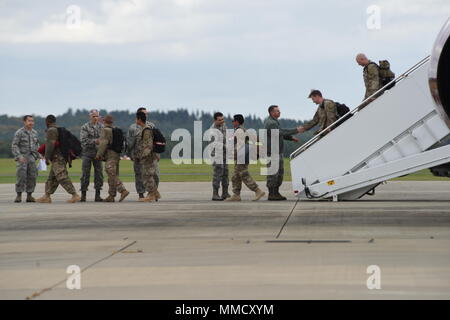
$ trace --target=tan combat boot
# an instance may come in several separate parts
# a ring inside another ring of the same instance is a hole
[[[257,201],[263,197],[264,195],[265,197],[265,192],[264,192],[258,188],[255,192],[255,196],[253,200],[252,198],[252,201]]]
[[[155,192],[151,194],[149,192],[148,194],[145,198],[139,199],[139,201],[144,202],[152,202],[157,200],[156,196]]]
[[[108,195],[108,197],[104,199],[103,198],[103,202],[115,202],[115,200],[114,196],[110,195]]]
[[[235,201],[241,201],[241,199],[240,195],[233,194],[232,196],[224,200],[225,201],[230,201],[228,202]]]
[[[121,196],[120,197],[119,202],[121,202],[130,194],[129,191],[125,190],[121,192]]]
[[[161,196],[158,190],[155,191],[155,196],[157,202],[161,197]]]
[[[52,202],[50,194],[46,193],[40,198],[36,199],[36,202],[39,203],[50,203]]]
[[[72,198],[66,201],[68,203],[75,203],[81,201],[81,197],[76,193],[74,193],[73,195],[72,193]]]

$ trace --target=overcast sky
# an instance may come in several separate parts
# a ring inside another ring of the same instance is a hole
[[[0,114],[19,115],[30,113],[45,115],[49,113],[60,114],[71,108],[105,108],[109,110],[126,109],[134,111],[139,105],[159,110],[186,108],[190,110],[221,111],[227,114],[239,113],[266,116],[268,105],[279,104],[284,118],[311,119],[316,107],[306,98],[311,88],[319,88],[327,97],[351,106],[357,106],[364,94],[362,70],[355,62],[355,54],[364,51],[374,61],[390,59],[393,71],[399,74],[430,53],[437,34],[450,15],[450,0],[347,0],[343,1],[259,0],[57,0],[0,0]],[[378,21],[376,7],[381,10]]]

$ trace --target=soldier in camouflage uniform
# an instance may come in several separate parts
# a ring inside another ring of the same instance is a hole
[[[120,154],[116,152],[110,148],[113,142],[113,124],[114,118],[110,115],[106,115],[104,119],[104,128],[102,128],[100,135],[100,140],[98,149],[95,160],[102,160],[106,161],[105,166],[105,170],[108,176],[109,191],[108,189],[109,196],[102,201],[106,202],[114,202],[117,191],[121,194],[119,202],[123,201],[130,193],[126,190],[118,176],[120,158]]]
[[[142,164],[138,161],[134,161],[137,155],[136,150],[136,139],[140,136],[143,128],[134,123],[129,128],[127,135],[127,154],[133,162],[133,167],[135,174],[135,184],[136,190],[139,195],[139,199],[144,199],[145,187],[142,178]],[[160,155],[155,153],[154,161],[155,171],[153,178],[155,181],[157,188],[159,185],[159,165]],[[143,106],[136,111],[139,112],[144,112],[148,117],[148,111]],[[155,128],[155,125],[151,121],[146,121],[146,125],[151,128]]]
[[[273,105],[268,108],[269,115],[264,124],[267,131],[268,141],[267,139],[268,153],[267,151],[269,157],[278,162],[278,168],[277,173],[267,176],[267,182],[266,184],[269,191],[268,200],[271,201],[277,201],[286,200],[286,198],[279,193],[279,189],[283,181],[284,175],[284,159],[283,155],[284,147],[284,140],[299,142],[299,141],[294,135],[300,132],[300,128],[282,129],[278,120],[280,116],[279,106]],[[272,130],[278,130],[278,154],[273,154],[271,151],[271,138]],[[267,165],[270,167],[272,162]]]
[[[241,201],[240,192],[241,194],[242,182],[251,190],[255,193],[255,197],[251,200],[256,201],[263,197],[265,194],[258,186],[254,180],[250,175],[248,169],[249,164],[245,163],[239,163],[237,156],[238,151],[245,147],[246,141],[245,143],[246,131],[243,125],[244,121],[243,115],[239,114],[233,116],[233,124],[235,131],[234,135],[235,143],[235,148],[234,152],[235,158],[235,166],[232,178],[232,183],[233,195],[229,198],[225,199],[225,201]]]
[[[150,202],[158,200],[160,197],[155,179],[156,171],[155,161],[156,153],[153,152],[153,132],[151,127],[147,123],[146,114],[142,111],[136,113],[136,124],[141,128],[140,133],[136,138],[135,151],[136,156],[135,161],[140,163],[142,170],[142,179],[145,189],[147,192],[147,196],[143,198],[139,198],[139,201],[146,202]]]
[[[213,194],[212,201],[222,201],[230,197],[228,190],[229,183],[228,170],[228,165],[226,159],[226,132],[227,128],[224,122],[224,115],[217,111],[214,115],[214,122],[211,127],[211,129],[216,129],[220,131],[223,136],[223,141],[217,145],[218,148],[223,147],[223,157],[218,161],[213,161],[212,165],[213,167],[213,179],[212,183],[213,187]],[[219,188],[222,183],[222,196],[219,195]],[[214,149],[211,155],[214,159],[215,156]],[[219,161],[222,160],[222,162]]]
[[[363,76],[366,90],[364,100],[365,100],[371,96],[381,88],[381,83],[379,75],[379,69],[377,64],[371,61],[367,58],[365,54],[359,53],[356,58],[357,63],[361,66],[364,67],[363,72]],[[377,96],[370,99],[370,101],[366,102],[361,108],[365,106],[377,98]]]
[[[35,202],[35,199],[31,196],[35,189],[38,172],[35,161],[39,159],[39,154],[37,151],[39,147],[38,134],[33,128],[34,124],[33,116],[27,115],[23,117],[24,127],[17,130],[14,136],[11,147],[12,153],[16,162],[16,185],[15,189],[17,194],[15,201],[17,203],[22,201],[22,193],[26,191],[27,195],[26,202]]]
[[[45,187],[45,192],[44,196],[36,200],[38,203],[51,203],[51,195],[55,192],[60,184],[68,193],[73,196],[66,202],[73,203],[80,201],[81,199],[77,193],[69,177],[67,169],[67,161],[63,156],[59,148],[58,143],[59,136],[55,116],[50,115],[46,117],[46,123],[47,127],[45,147],[45,158],[48,165],[51,163],[51,168]]]
[[[90,117],[90,121],[86,123],[81,127],[80,136],[80,140],[82,147],[82,175],[80,181],[82,195],[81,196],[81,202],[86,202],[86,195],[90,181],[90,176],[91,166],[94,166],[94,186],[96,191],[95,196],[95,201],[99,202],[103,201],[100,194],[103,184],[103,172],[102,162],[95,159],[98,147],[101,129],[103,128],[103,125],[99,123],[99,112],[95,109],[90,111],[89,115]]]
[[[322,93],[318,90],[312,90],[308,97],[311,98],[314,103],[318,105],[317,110],[312,120],[302,126],[301,132],[309,130],[319,125],[319,129],[314,133],[317,134],[325,129],[332,124],[338,119],[337,114],[336,106],[333,100],[323,98]]]

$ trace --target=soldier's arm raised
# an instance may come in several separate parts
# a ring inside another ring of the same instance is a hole
[[[319,115],[317,111],[316,112],[312,120],[307,123],[303,126],[306,129],[304,130],[309,130],[315,126],[319,123]]]

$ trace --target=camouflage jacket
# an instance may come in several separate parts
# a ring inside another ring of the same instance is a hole
[[[103,160],[107,160],[114,159],[119,160],[120,158],[120,154],[109,148],[107,147],[112,144],[113,140],[113,129],[112,131],[113,126],[111,125],[106,125],[101,129],[100,136],[100,140],[96,156],[97,157]]]
[[[140,134],[135,137],[135,145],[134,149],[135,159],[141,160],[143,159],[147,159],[152,156],[153,146],[153,132],[151,127],[147,124],[143,127],[139,127],[141,128],[139,131]]]
[[[377,91],[380,89],[380,84],[379,71],[378,67],[374,62],[370,61],[368,65],[364,67],[363,72],[364,81],[366,90],[365,97],[364,99],[366,99],[372,95]]]
[[[26,157],[32,155],[35,159],[39,159],[39,154],[37,151],[39,148],[39,144],[38,135],[37,131],[33,129],[30,131],[23,127],[16,131],[12,142],[11,149],[13,155],[15,160],[17,160],[22,157]]]
[[[142,127],[138,126],[135,122],[129,128],[127,135],[127,152],[126,152],[129,157],[133,159],[137,157],[138,156],[138,152],[136,148],[136,143],[137,137],[139,137],[140,136],[142,131]],[[156,127],[152,122],[147,121],[145,125],[152,129]]]
[[[223,150],[223,159],[227,158],[226,157],[226,153],[227,133],[227,127],[225,123],[221,126],[216,126],[216,124],[214,122],[211,127],[211,129],[216,129],[220,131],[223,136],[222,142],[216,141],[214,141],[214,143],[212,145],[213,150],[211,152],[211,156],[214,157],[215,157],[215,149],[218,148],[220,149],[222,146]]]
[[[284,129],[280,127],[280,124],[278,120],[270,116],[264,121],[264,126],[267,131],[267,154],[271,156],[271,130],[278,129],[279,131],[279,139],[278,143],[279,149],[279,154],[282,154],[284,150],[284,140],[290,140],[290,142],[293,138],[292,135],[294,135],[298,133],[297,128],[288,129]]]
[[[48,128],[46,132],[45,151],[45,159],[49,161],[52,161],[56,154],[61,154],[59,150],[55,145],[57,142],[59,137],[58,130],[56,124],[51,124]]]
[[[83,155],[88,155],[95,156],[98,148],[98,146],[95,142],[95,140],[100,138],[100,133],[103,125],[99,123],[95,124],[89,122],[84,124],[81,128],[80,135],[80,143],[81,141]]]
[[[332,100],[324,99],[324,103],[320,104],[312,120],[305,124],[304,127],[307,130],[309,130],[317,125],[321,126],[317,132],[321,131],[326,128],[337,120],[337,112],[335,104]]]

